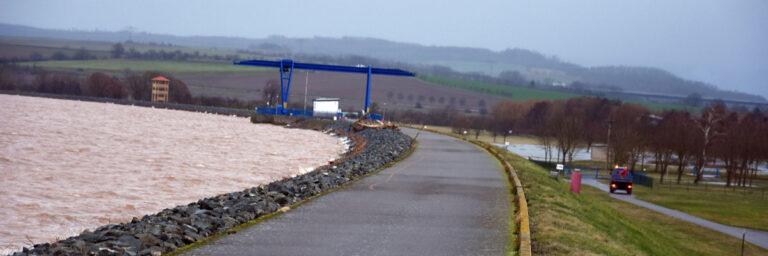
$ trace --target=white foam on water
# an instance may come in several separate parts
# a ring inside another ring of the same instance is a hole
[[[6,254],[35,243],[50,242],[77,234],[85,229],[92,229],[105,224],[129,221],[133,217],[156,213],[163,209],[196,201],[201,198],[244,189],[310,171],[345,152],[346,146],[335,137],[315,131],[251,124],[247,118],[152,108],[7,95],[0,95],[0,254]]]

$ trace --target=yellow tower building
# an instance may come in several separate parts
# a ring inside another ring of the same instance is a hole
[[[151,79],[152,85],[152,91],[151,102],[168,102],[169,98],[169,86],[170,80],[162,76],[158,76]]]

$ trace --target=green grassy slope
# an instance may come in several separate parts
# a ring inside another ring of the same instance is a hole
[[[740,251],[741,241],[726,235],[685,222],[642,208],[610,198],[607,193],[585,186],[581,194],[577,195],[568,191],[569,184],[552,179],[544,169],[516,155],[507,153],[506,157],[516,169],[525,187],[533,225],[534,254],[554,255],[738,255]],[[747,255],[767,255],[768,251],[749,244],[746,250]]]

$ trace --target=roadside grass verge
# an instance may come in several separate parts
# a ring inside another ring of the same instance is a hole
[[[21,65],[34,66],[48,69],[59,70],[97,71],[116,72],[121,72],[126,70],[139,71],[156,71],[178,73],[210,73],[233,72],[246,72],[263,71],[263,68],[234,65],[230,63],[222,62],[207,62],[173,61],[141,60],[123,59],[95,59],[91,60],[72,60],[50,61],[24,62]]]
[[[583,187],[580,195],[569,192],[569,184],[552,179],[546,170],[523,158],[506,152],[503,156],[515,167],[523,183],[528,201],[533,231],[534,254],[555,255],[589,255],[593,254],[610,255],[738,255],[740,251],[741,241],[732,237],[611,198],[606,193],[590,187]],[[768,251],[748,243],[746,249],[747,255],[766,255]]]
[[[768,193],[764,190],[737,190],[733,191],[723,186],[706,186],[701,184],[697,186],[675,185],[667,186],[666,185],[656,186],[652,189],[642,186],[637,186],[634,192],[637,198],[666,207],[678,210],[709,220],[728,225],[768,231]]]
[[[694,178],[688,171],[681,177],[681,184],[676,184],[676,166],[669,166],[670,172],[666,177],[663,184],[659,183],[660,173],[649,171],[644,174],[654,179],[654,187],[636,186],[633,191],[636,198],[669,208],[677,210],[715,222],[727,225],[768,231],[768,181],[761,179],[755,179],[753,188],[726,187],[720,183],[711,184],[707,182],[725,182],[724,179],[705,180],[696,186],[693,182]],[[594,168],[604,169],[604,162],[578,161],[573,164],[577,167],[587,168],[583,175],[594,175]],[[609,173],[601,169],[600,177],[607,177]],[[647,169],[652,170],[655,166],[649,165]],[[604,183],[608,180],[599,180]]]

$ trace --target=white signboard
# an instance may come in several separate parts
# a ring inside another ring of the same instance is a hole
[[[564,170],[564,165],[562,164],[557,164],[556,167],[557,170]]]
[[[313,111],[315,116],[335,116],[339,111],[339,101],[336,99],[318,99],[313,102]]]

